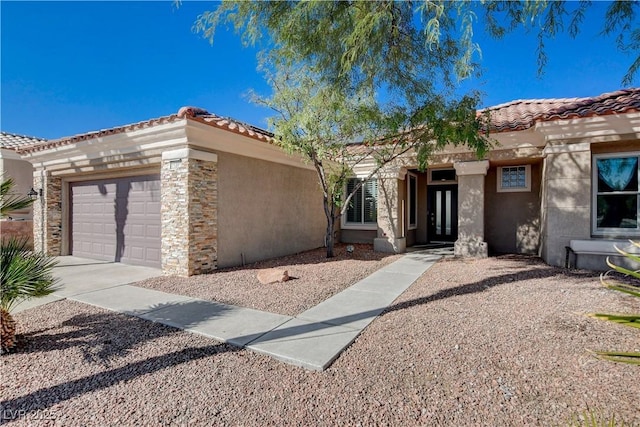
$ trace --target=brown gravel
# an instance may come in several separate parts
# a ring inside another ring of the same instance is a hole
[[[383,266],[399,259],[401,255],[391,255],[373,251],[372,245],[359,244],[354,246],[353,254],[346,254],[346,245],[338,243],[335,247],[335,257],[326,259],[326,249],[322,248],[272,260],[264,261],[237,268],[223,269],[211,274],[194,276],[188,278],[173,276],[157,277],[137,283],[138,286],[186,296],[240,306],[285,315],[294,316],[314,306],[371,274]],[[286,282],[264,285],[259,282],[257,275],[260,269],[276,268],[287,270],[291,280]]]
[[[594,311],[640,312],[639,300],[601,287],[595,274],[555,269],[529,257],[501,257],[482,260],[443,260],[430,269],[381,316],[370,325],[350,348],[325,372],[311,372],[193,334],[70,301],[61,301],[16,314],[24,343],[17,353],[0,357],[2,379],[0,387],[5,421],[17,418],[11,425],[117,426],[138,425],[452,425],[459,426],[564,425],[589,411],[607,421],[612,417],[629,425],[640,425],[638,398],[640,391],[640,368],[597,360],[586,349],[611,349],[640,350],[639,331],[586,317],[584,313]]]

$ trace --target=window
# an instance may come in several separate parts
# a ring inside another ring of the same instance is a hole
[[[429,169],[429,184],[442,183],[455,183],[457,178],[455,169]]]
[[[408,217],[408,229],[417,229],[417,216],[418,212],[417,205],[417,176],[409,173],[407,183],[407,195]]]
[[[639,176],[638,169],[640,153],[626,153],[594,156],[593,179],[593,186],[594,190],[592,207],[593,211],[593,233],[602,235],[609,234],[640,234],[640,229],[638,225],[639,203]]]
[[[512,166],[500,167],[498,168],[497,187],[497,192],[526,192],[531,191],[530,165],[522,165],[520,166]]]
[[[351,226],[354,228],[375,228],[377,225],[377,181],[374,179],[362,183],[361,187],[359,188],[350,201],[344,219],[343,226]],[[348,179],[347,186],[346,195],[350,194],[361,180],[356,178]]]

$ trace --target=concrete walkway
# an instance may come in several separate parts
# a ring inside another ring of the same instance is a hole
[[[193,332],[273,357],[284,362],[314,370],[324,370],[339,356],[376,317],[442,256],[425,252],[410,253],[377,271],[368,277],[312,308],[294,317],[276,314],[151,290],[130,285],[130,283],[160,274],[160,270],[109,263],[112,271],[99,273],[106,263],[69,257],[61,257],[62,264],[57,267],[55,273],[64,284],[63,289],[51,296],[51,301],[66,298]],[[93,289],[88,289],[86,283],[94,283]],[[31,304],[46,302],[38,299]],[[126,277],[127,271],[134,275]],[[63,270],[73,265],[71,269]]]

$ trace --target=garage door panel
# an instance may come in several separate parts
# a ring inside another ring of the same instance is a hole
[[[159,175],[144,176],[71,183],[71,253],[76,256],[141,265],[160,267],[160,186]]]
[[[161,230],[160,226],[147,225],[146,228],[146,235],[152,237],[154,237],[160,239],[161,235]]]

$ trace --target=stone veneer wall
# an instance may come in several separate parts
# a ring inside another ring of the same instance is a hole
[[[207,273],[217,269],[217,162],[189,158],[172,160],[163,160],[161,175],[162,188],[161,192],[162,204],[161,212],[162,222],[162,268],[164,273],[185,276]]]
[[[53,177],[45,173],[35,172],[33,181],[35,190],[43,189],[43,196],[37,198],[32,206],[33,210],[33,233],[34,249],[44,252],[51,256],[57,256],[62,255],[62,179],[58,177]]]

